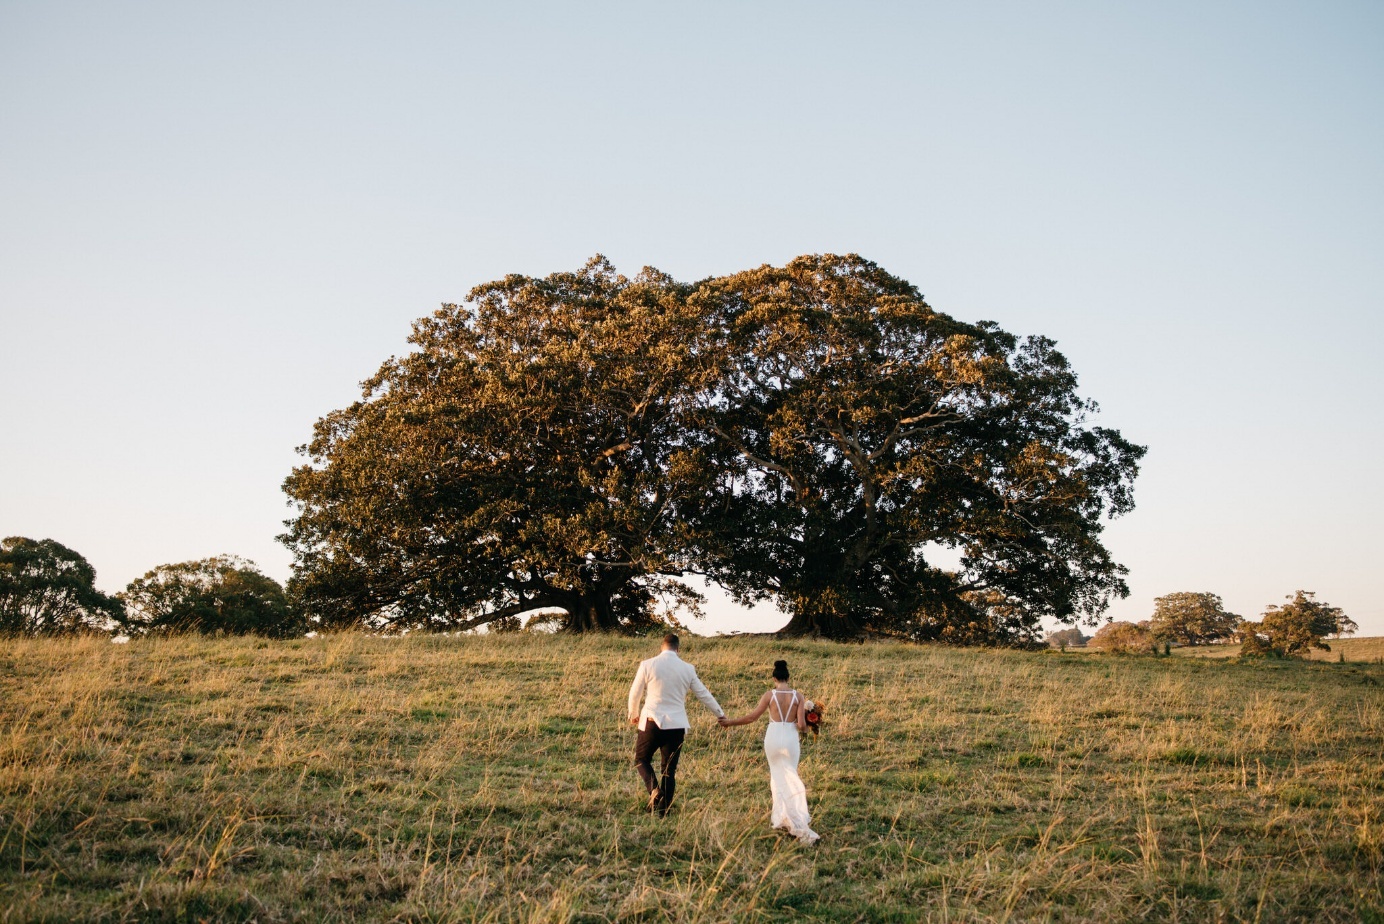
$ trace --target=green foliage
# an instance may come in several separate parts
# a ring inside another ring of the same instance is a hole
[[[1233,639],[1242,620],[1238,615],[1224,611],[1222,600],[1217,594],[1204,592],[1179,592],[1155,598],[1155,610],[1149,628],[1156,640],[1190,646]]]
[[[1124,572],[1100,542],[1102,518],[1132,509],[1131,484],[1144,451],[1111,430],[1084,425],[1094,405],[1076,396],[1076,376],[1052,342],[1040,336],[1021,340],[990,323],[966,324],[931,309],[912,285],[858,256],[812,256],[704,282],[691,296],[723,338],[724,367],[718,389],[705,400],[707,427],[736,457],[733,482],[707,514],[720,519],[705,567],[743,601],[770,596],[793,615],[787,633],[846,637],[871,632],[966,642],[1034,637],[1042,616],[1066,620],[1102,612],[1112,597],[1127,595]],[[924,551],[930,542],[962,551],[961,567],[955,572],[935,566]]]
[[[121,618],[123,610],[119,600],[95,589],[95,570],[82,555],[51,539],[35,540],[22,537],[9,537],[0,542],[0,635],[70,634],[83,631],[111,629]]]
[[[695,607],[700,598],[668,578],[683,573],[695,544],[688,510],[702,506],[715,465],[691,420],[694,393],[709,388],[716,370],[700,344],[706,328],[686,303],[686,287],[649,268],[631,281],[598,257],[577,272],[537,278],[514,276],[473,289],[467,305],[449,305],[416,323],[410,339],[417,351],[389,361],[365,385],[364,399],[319,421],[307,451],[312,462],[293,471],[284,488],[301,509],[285,538],[298,557],[294,586],[311,612],[327,625],[366,624],[421,628],[470,628],[542,608],[562,609],[569,630],[637,629],[651,623],[660,598]]]
[[[1288,597],[1289,603],[1283,606],[1269,605],[1258,623],[1246,622],[1241,626],[1242,644],[1240,654],[1244,657],[1303,657],[1312,649],[1329,651],[1331,646],[1323,640],[1329,636],[1339,636],[1353,633],[1358,627],[1341,609],[1316,601],[1314,593],[1300,590]]]
[[[1114,654],[1149,654],[1155,651],[1153,636],[1145,626],[1125,621],[1112,621],[1099,629],[1087,644],[1088,648]]]
[[[599,257],[579,271],[540,278],[513,276],[473,289],[465,305],[449,305],[413,326],[415,352],[385,363],[355,405],[324,417],[285,489],[300,510],[284,538],[297,557],[293,590],[322,624],[469,629],[545,608],[563,611],[565,629],[642,631],[700,600],[675,579],[690,572],[708,574],[745,602],[772,597],[792,614],[788,633],[848,637],[871,633],[966,643],[1034,638],[1041,616],[1070,619],[1099,612],[1125,589],[1123,571],[1100,543],[1102,519],[1132,508],[1131,485],[1143,450],[1109,430],[1084,425],[1093,405],[1079,398],[1068,362],[1043,338],[1018,339],[989,324],[967,325],[931,310],[912,285],[855,256],[817,256],[686,286],[650,268],[628,280]],[[962,550],[960,571],[937,568],[923,552],[930,542]]]
[[[279,583],[262,574],[253,563],[233,556],[219,556],[207,559],[159,566],[133,582],[119,595],[125,606],[125,628],[132,633],[175,632],[225,633],[234,635],[255,634],[278,637],[302,634],[304,622],[291,605]]]

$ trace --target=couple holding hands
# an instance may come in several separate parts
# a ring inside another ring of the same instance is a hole
[[[797,772],[800,753],[799,730],[806,729],[814,704],[788,685],[789,675],[785,660],[776,661],[772,674],[774,686],[763,694],[754,709],[739,718],[729,719],[697,675],[694,666],[680,659],[678,635],[665,635],[660,654],[639,664],[629,696],[628,719],[639,728],[634,764],[649,793],[649,809],[663,816],[674,800],[677,767],[683,740],[689,723],[685,707],[686,694],[689,690],[716,716],[721,727],[750,724],[767,712],[769,717],[764,746],[770,769],[772,802],[771,819],[772,827],[784,829],[804,843],[814,843],[819,836],[811,829],[805,787]],[[653,752],[661,753],[661,781],[652,767]]]

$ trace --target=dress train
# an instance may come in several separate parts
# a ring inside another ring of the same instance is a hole
[[[800,742],[796,724],[784,721],[770,721],[766,731],[764,746],[770,770],[772,802],[771,823],[774,828],[783,828],[805,843],[814,843],[820,836],[811,829],[805,787],[797,771],[800,757]]]

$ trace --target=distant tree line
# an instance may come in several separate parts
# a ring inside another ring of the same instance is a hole
[[[1258,623],[1225,611],[1221,598],[1213,593],[1175,593],[1156,598],[1153,618],[1141,622],[1113,621],[1103,626],[1089,640],[1076,627],[1049,632],[1046,642],[1053,647],[1085,646],[1112,653],[1127,654],[1152,653],[1160,648],[1239,642],[1241,657],[1286,657],[1303,655],[1312,649],[1331,650],[1325,639],[1353,633],[1359,627],[1339,608],[1317,601],[1313,592],[1300,590],[1290,596],[1288,605],[1269,605]]]
[[[248,561],[230,556],[159,566],[129,584],[123,592],[108,596],[95,588],[95,571],[82,555],[55,541],[10,537],[0,542],[0,635],[72,635],[89,631],[133,635],[186,632],[265,635],[283,637],[301,634],[307,625],[300,610],[290,604],[283,587]]]
[[[82,555],[55,541],[10,537],[0,541],[0,636],[71,635],[91,632],[151,635],[182,632],[292,637],[322,624],[309,618],[278,582],[260,572],[254,563],[231,555],[159,566],[129,584],[122,592],[109,596],[95,588],[95,570]],[[1140,622],[1112,621],[1088,638],[1077,626],[1049,632],[1045,641],[1054,648],[1088,647],[1114,654],[1151,654],[1160,646],[1241,643],[1241,657],[1299,657],[1313,649],[1331,650],[1325,639],[1353,633],[1359,627],[1340,609],[1316,600],[1312,592],[1298,590],[1285,605],[1269,605],[1258,623],[1225,611],[1219,596],[1211,593],[1178,593],[1156,598],[1154,618]],[[511,631],[521,627],[515,616],[490,625],[491,631]],[[563,618],[550,613],[531,620],[548,628],[562,625]]]

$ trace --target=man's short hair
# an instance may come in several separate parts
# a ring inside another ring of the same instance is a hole
[[[663,646],[670,649],[675,650],[679,650],[680,641],[678,635],[672,633],[668,633],[663,638]]]

